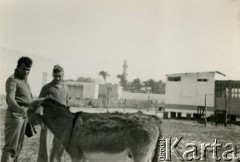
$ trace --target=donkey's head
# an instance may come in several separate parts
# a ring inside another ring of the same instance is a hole
[[[41,99],[38,99],[34,101],[31,103],[27,112],[28,118],[29,123],[33,125],[37,125],[42,123],[42,119],[41,117],[43,114],[43,108],[42,103],[44,100],[44,98],[39,98]]]
[[[62,117],[66,117],[66,114],[71,114],[70,109],[70,107],[69,107],[64,104],[63,104],[56,99],[52,97],[49,97],[45,98],[41,98],[36,100],[31,103],[29,108],[28,111],[28,117],[29,123],[31,123],[33,125],[41,124],[43,122],[42,119],[54,119],[60,116]]]

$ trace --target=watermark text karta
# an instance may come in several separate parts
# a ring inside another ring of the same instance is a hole
[[[212,158],[217,161],[223,160],[224,161],[238,160],[240,159],[237,155],[237,147],[232,143],[228,143],[223,146],[220,142],[219,144],[216,138],[213,143],[199,143],[201,144],[191,143],[192,142],[185,144],[186,145],[181,144],[183,147],[181,151],[178,150],[178,146],[183,138],[175,138],[175,140],[171,137],[167,138],[163,137],[163,138],[159,140],[159,145],[160,149],[159,154],[159,158],[157,158],[161,161],[170,161],[172,160],[172,156],[174,156],[179,160],[185,161],[185,160],[189,161],[193,160],[200,161],[206,161],[206,150],[209,148],[212,152]],[[220,154],[222,155],[218,154],[219,147],[225,150]]]

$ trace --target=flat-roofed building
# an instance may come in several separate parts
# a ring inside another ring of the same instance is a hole
[[[95,83],[81,82],[66,82],[66,83],[68,87],[68,93],[69,101],[69,105],[73,105],[76,106],[81,105],[82,100],[89,99],[98,99],[98,97],[99,85]]]
[[[165,110],[167,111],[196,113],[198,108],[201,108],[207,106],[207,110],[213,112],[214,108],[215,88],[215,74],[218,74],[225,75],[220,72],[216,71],[210,71],[208,72],[201,72],[189,73],[167,74],[166,77],[166,86],[165,103],[166,107]]]

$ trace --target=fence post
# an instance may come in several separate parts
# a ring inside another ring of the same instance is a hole
[[[107,112],[109,112],[109,110],[111,99],[111,89],[109,92],[108,104],[107,108]]]
[[[156,102],[156,115],[157,117],[158,107],[158,99]]]
[[[124,112],[125,114],[126,104],[126,100],[125,98],[124,107]]]
[[[225,93],[226,103],[226,109],[225,118],[225,122],[224,124],[226,127],[227,123],[227,119],[229,107],[229,94],[227,96]],[[228,94],[229,92],[230,92],[229,90]]]
[[[207,123],[207,103],[206,98],[207,100],[207,94],[205,94],[205,127]]]
[[[149,111],[150,103],[149,105],[150,99],[150,94],[148,97],[147,109],[147,113]]]

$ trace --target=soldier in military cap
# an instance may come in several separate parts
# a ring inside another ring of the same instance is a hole
[[[27,115],[26,113],[29,105],[33,98],[28,81],[28,77],[32,64],[31,58],[27,57],[21,57],[18,61],[17,66],[13,75],[8,78],[6,82],[6,101],[8,105],[5,117],[5,125],[4,129],[5,137],[5,144],[2,151],[1,162],[13,162],[11,161],[17,162],[18,158],[23,146],[25,130],[27,122]]]

